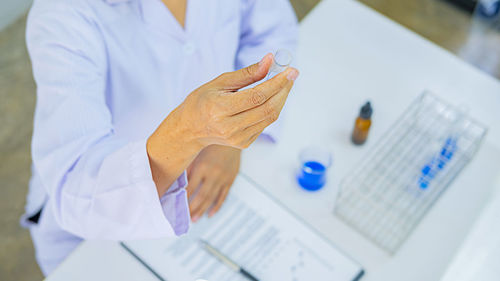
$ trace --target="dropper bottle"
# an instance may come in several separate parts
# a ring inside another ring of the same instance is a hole
[[[360,109],[360,113],[355,122],[355,123],[351,139],[353,143],[357,145],[361,145],[365,143],[368,136],[369,131],[371,124],[371,118],[373,110],[369,101]]]

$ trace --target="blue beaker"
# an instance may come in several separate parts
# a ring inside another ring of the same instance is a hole
[[[323,149],[315,147],[309,147],[302,150],[299,156],[300,163],[300,167],[297,176],[297,180],[300,186],[305,189],[309,191],[315,191],[321,189],[325,185],[327,178],[327,172],[332,163],[331,153]]]

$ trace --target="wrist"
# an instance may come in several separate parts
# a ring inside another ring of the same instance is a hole
[[[146,147],[153,179],[156,185],[160,198],[189,165],[203,148],[203,145],[196,141],[188,131],[184,129],[181,123],[174,117],[170,114],[147,140]]]
[[[162,159],[173,159],[172,155],[182,154],[185,158],[191,158],[195,156],[205,147],[197,138],[193,136],[193,132],[182,122],[178,115],[179,115],[176,108],[165,119],[155,131],[148,139],[147,144],[147,150],[149,155],[156,160],[161,162]]]

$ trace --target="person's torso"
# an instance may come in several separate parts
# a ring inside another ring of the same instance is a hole
[[[228,0],[207,1],[203,0],[190,0],[188,3],[184,30],[163,3],[159,0],[140,0],[141,7],[131,7],[122,11],[119,7],[110,7],[115,10],[115,17],[111,18],[106,15],[97,15],[104,20],[100,27],[108,54],[108,71],[106,95],[108,106],[112,114],[115,134],[127,138],[142,138],[148,136],[171,111],[193,90],[224,72],[234,70],[235,58],[238,47],[240,32],[240,1]]]
[[[96,22],[90,22],[100,34],[105,47],[107,70],[105,80],[106,90],[102,94],[106,96],[106,102],[112,116],[113,132],[117,137],[132,141],[148,137],[171,111],[182,102],[190,92],[224,72],[233,71],[235,67],[235,58],[239,43],[241,15],[240,10],[240,1],[230,0],[188,0],[185,27],[182,28],[161,0],[77,0],[89,2],[89,11],[95,15]],[[47,200],[47,196],[35,170],[33,170],[26,208],[23,220],[39,211]]]

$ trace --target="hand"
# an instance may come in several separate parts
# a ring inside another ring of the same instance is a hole
[[[191,93],[172,115],[176,115],[179,121],[178,125],[190,139],[204,147],[213,144],[225,145],[240,149],[247,148],[267,126],[277,120],[284,105],[289,92],[298,73],[296,69],[290,68],[273,78],[253,88],[241,91],[237,91],[243,87],[250,85],[264,78],[272,62],[272,54],[265,56],[261,62],[235,72],[225,73]]]
[[[208,210],[208,216],[210,217],[220,209],[239,170],[240,162],[241,150],[231,147],[216,145],[211,145],[202,150],[188,168],[188,185],[187,189],[188,193],[191,217],[194,223]]]
[[[175,109],[166,117],[154,133],[148,138],[147,149],[154,181],[155,181],[160,197],[203,148],[213,144],[229,146],[240,149],[247,148],[260,134],[265,128],[277,119],[284,105],[288,95],[298,74],[296,69],[290,68],[268,80],[252,88],[241,91],[237,91],[262,79],[266,76],[272,62],[272,55],[268,54],[259,63],[233,72],[225,73],[195,90]]]

